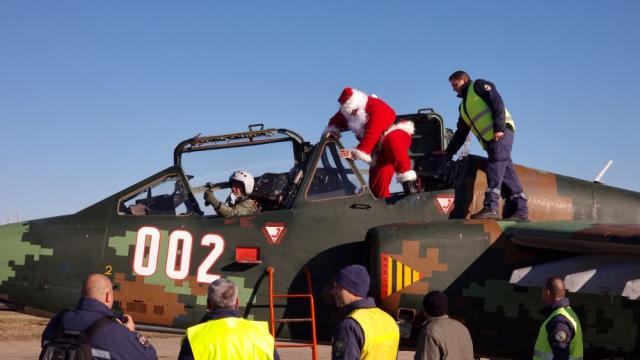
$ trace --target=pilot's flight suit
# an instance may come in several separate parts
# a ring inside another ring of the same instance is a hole
[[[256,201],[245,195],[237,198],[235,202],[227,201],[228,203],[223,203],[214,196],[212,190],[206,190],[204,196],[207,202],[211,204],[216,212],[221,216],[227,217],[234,216],[243,216],[252,215],[258,213],[259,209]]]

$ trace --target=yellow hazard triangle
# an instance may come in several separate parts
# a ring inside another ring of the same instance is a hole
[[[383,253],[381,253],[381,297],[385,297],[406,287],[411,285],[425,277],[425,274],[421,274],[421,273]]]

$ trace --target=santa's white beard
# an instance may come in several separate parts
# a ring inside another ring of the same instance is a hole
[[[354,116],[352,113],[346,113],[341,109],[342,114],[347,120],[348,126],[351,131],[355,134],[357,138],[361,138],[364,134],[364,127],[368,120],[368,115],[363,108],[359,108]]]

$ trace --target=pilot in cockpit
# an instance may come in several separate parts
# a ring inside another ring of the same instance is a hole
[[[205,204],[210,204],[218,214],[225,217],[234,216],[243,216],[255,214],[259,212],[259,207],[257,202],[249,197],[254,188],[254,179],[252,175],[246,171],[239,170],[232,173],[229,179],[231,192],[225,202],[223,203],[214,196],[215,187],[207,189],[204,194]]]

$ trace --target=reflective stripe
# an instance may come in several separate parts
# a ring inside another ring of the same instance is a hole
[[[510,200],[514,200],[520,198],[526,200],[528,199],[524,193],[522,192],[515,194],[511,196],[510,195]]]
[[[501,195],[501,193],[500,189],[494,188],[487,188],[486,192],[489,193],[494,193],[498,195]]]
[[[553,354],[551,353],[547,353],[540,351],[534,351],[534,359],[549,360],[553,360]]]
[[[108,351],[92,348],[91,351],[92,355],[94,358],[105,359],[111,359],[110,352]]]
[[[491,112],[492,111],[488,108],[484,110],[475,115],[471,120],[474,124],[478,122],[482,116],[483,116]]]

